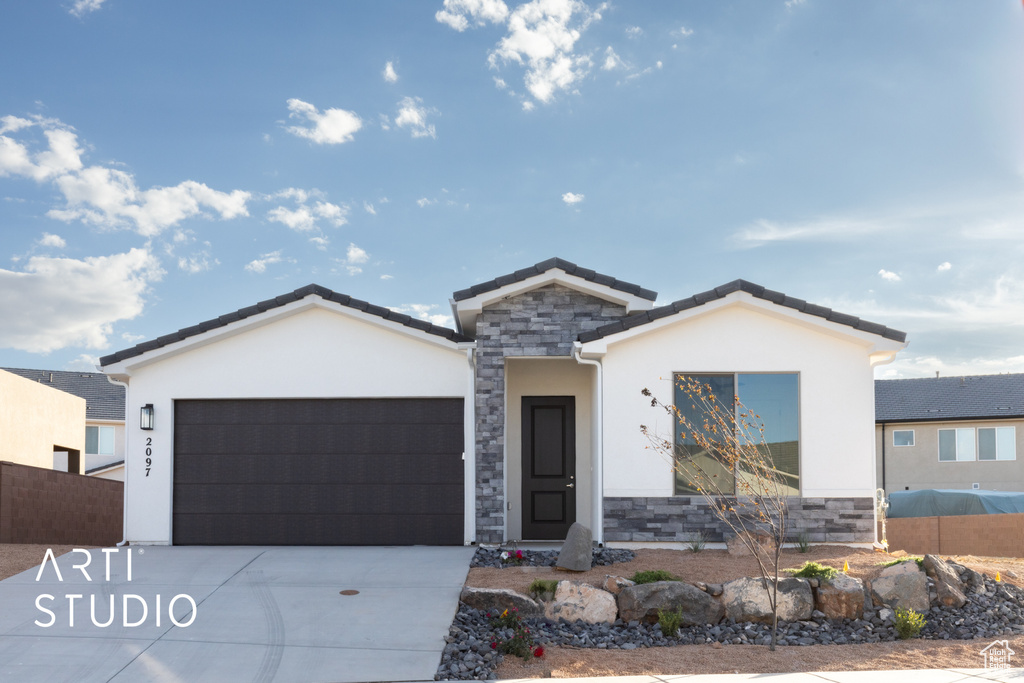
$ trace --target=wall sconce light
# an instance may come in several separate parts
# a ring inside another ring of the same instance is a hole
[[[153,404],[146,404],[141,408],[140,421],[140,428],[143,430],[153,430],[154,426],[154,408]]]

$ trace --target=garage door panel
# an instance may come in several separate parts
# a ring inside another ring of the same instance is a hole
[[[236,400],[185,401],[176,403],[176,422],[180,425],[232,425],[277,424],[311,425],[328,423],[335,424],[394,424],[396,415],[400,415],[403,422],[410,424],[462,424],[463,414],[460,399],[439,400],[405,399],[349,399],[360,402],[346,405],[320,399],[256,399],[240,401]]]
[[[226,539],[216,544],[223,545],[462,545],[461,515],[408,515],[387,517],[363,515],[295,515],[286,517],[269,515],[184,515],[174,514],[175,543],[181,545],[209,544],[208,538]]]
[[[175,468],[175,483],[180,484],[223,483],[256,484],[288,482],[293,483],[348,483],[369,484],[390,482],[396,484],[437,484],[461,480],[464,470],[461,454],[427,455],[412,458],[408,456],[351,454],[342,456],[319,454],[285,457],[281,454],[205,456],[177,456]]]
[[[463,540],[464,468],[463,401],[459,399],[274,399],[175,401],[173,540],[174,544],[461,544]]]
[[[411,455],[462,452],[464,443],[461,425],[331,425],[255,425],[193,425],[184,430],[180,428],[175,440],[175,452],[181,455],[273,453],[284,455],[308,453],[365,454],[383,454],[406,453]]]
[[[174,498],[175,509],[186,509],[195,514],[225,513],[258,514],[270,509],[282,514],[312,514],[329,512],[335,514],[461,514],[463,507],[463,489],[457,484],[420,485],[416,484],[399,485],[387,484],[257,484],[249,485],[227,484],[205,484],[183,485],[176,487]]]

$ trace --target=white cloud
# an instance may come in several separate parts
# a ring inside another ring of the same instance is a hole
[[[389,280],[393,279],[393,276],[386,274],[382,274],[380,277],[381,280]]]
[[[945,377],[967,375],[1011,373],[1024,373],[1024,355],[992,358],[941,359],[935,356],[904,356],[900,354],[892,364],[877,367],[875,371],[875,379],[890,379],[924,377],[935,377],[936,372]]]
[[[75,0],[72,6],[69,10],[69,13],[77,17],[81,17],[87,14],[100,9],[105,0]]]
[[[65,240],[61,237],[57,235],[48,233],[44,233],[39,242],[40,246],[55,248],[64,248],[66,244]]]
[[[880,221],[866,220],[853,218],[837,217],[794,222],[783,222],[761,219],[735,233],[733,238],[749,246],[757,246],[771,242],[798,241],[849,240],[882,230],[885,224]]]
[[[299,188],[288,188],[270,196],[271,199],[277,198],[292,199],[295,203],[295,208],[290,208],[280,205],[268,211],[267,216],[270,221],[280,223],[297,232],[309,232],[320,229],[320,221],[325,221],[336,227],[345,226],[350,208],[346,205],[339,205],[324,201],[318,200],[311,206],[308,202],[314,197],[321,197],[322,193],[318,190],[307,191]]]
[[[329,244],[330,243],[328,238],[323,236],[310,237],[309,242],[311,243],[320,251],[326,251]]]
[[[63,369],[67,371],[90,372],[97,372],[99,357],[83,353],[71,361],[65,364]]]
[[[534,102],[525,99],[522,103],[522,107],[523,111],[529,112],[534,110],[535,106]]]
[[[625,29],[626,35],[630,38],[637,38],[641,36],[644,32],[642,28],[638,26],[630,26]]]
[[[612,47],[608,46],[605,53],[605,60],[601,67],[604,70],[611,70],[623,66],[621,58],[617,55]]]
[[[372,215],[376,215],[377,213],[375,207],[370,203],[364,201],[363,206],[366,212]]]
[[[791,10],[794,8],[805,4],[807,0],[786,0],[785,5],[786,9]]]
[[[62,194],[66,202],[64,207],[51,209],[47,216],[67,222],[78,220],[105,228],[130,227],[143,236],[152,236],[189,218],[203,215],[206,208],[225,220],[248,215],[246,204],[251,194],[238,190],[227,193],[214,190],[199,182],[188,180],[172,187],[155,187],[145,190],[138,189],[133,175],[122,170],[100,166],[85,167],[81,157],[83,153],[73,129],[57,120],[40,117],[29,119],[8,116],[0,119],[0,176],[15,175],[53,183]],[[46,139],[46,150],[31,152],[29,143],[16,140],[6,133],[30,134],[37,127]]]
[[[144,339],[145,339],[145,335],[134,335],[127,332],[121,333],[121,338],[128,343],[133,344]]]
[[[310,126],[295,125],[287,127],[286,130],[296,136],[308,139],[317,144],[340,144],[351,141],[354,135],[362,126],[362,120],[353,112],[336,108],[327,109],[321,113],[314,105],[292,97],[287,102],[290,119],[304,120],[314,125]]]
[[[382,74],[385,81],[389,83],[394,83],[398,81],[398,76],[391,61],[387,61],[385,67]]]
[[[427,206],[437,203],[437,200],[433,200],[423,197],[416,201],[417,205],[421,208],[425,208]]]
[[[656,68],[659,69],[663,68],[663,62],[659,60],[656,63]]]
[[[680,28],[675,30],[671,32],[671,35],[680,37],[685,38],[690,36],[694,33],[693,29],[689,28],[685,26],[681,26]]]
[[[0,269],[0,319],[5,321],[0,327],[0,347],[12,348],[35,353],[45,353],[72,346],[100,349],[107,348],[114,322],[134,318],[143,311],[144,297],[150,283],[159,280],[163,274],[158,260],[145,249],[135,248],[126,253],[81,260],[35,256],[29,259],[24,271],[11,271]]]
[[[496,76],[492,78],[497,88],[503,90],[507,88],[507,83],[501,78]]]
[[[460,33],[468,28],[471,20],[478,26],[483,26],[486,22],[503,23],[508,14],[508,7],[500,0],[444,0],[444,8],[435,14],[435,18],[438,22],[446,24]]]
[[[949,262],[944,262],[937,267],[937,272],[944,272],[948,271],[952,269],[952,264]]]
[[[877,273],[881,278],[887,281],[894,282],[898,282],[903,279],[896,273],[882,269]]]
[[[412,137],[416,138],[425,137],[436,138],[435,125],[427,123],[427,117],[432,114],[437,114],[436,109],[423,107],[421,98],[415,97],[405,97],[398,105],[398,113],[393,123],[400,128],[406,128],[410,130]]]
[[[390,308],[396,312],[406,314],[442,327],[450,327],[453,322],[453,318],[449,315],[433,313],[431,312],[439,307],[434,304],[404,304],[404,305]]]
[[[569,192],[565,192],[561,198],[564,203],[571,206],[580,203],[584,200],[585,196],[586,195]]]
[[[281,262],[285,260],[281,255],[281,250],[277,250],[260,256],[259,258],[252,261],[245,266],[245,270],[258,274],[266,273],[267,266]]]
[[[364,264],[369,260],[369,256],[367,252],[353,243],[350,243],[346,253],[346,260],[350,265],[359,264]]]
[[[187,257],[179,257],[178,262],[178,267],[187,273],[194,274],[207,271],[220,264],[219,260],[215,258],[211,258],[207,251],[202,251],[193,254]]]

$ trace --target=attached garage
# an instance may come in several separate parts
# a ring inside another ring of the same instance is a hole
[[[390,399],[178,400],[174,405],[173,544],[178,545],[462,545],[464,525],[463,400],[447,398]]]

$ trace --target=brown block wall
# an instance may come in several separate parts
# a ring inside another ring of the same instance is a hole
[[[915,554],[972,555],[996,557],[1024,557],[1024,513],[1000,514],[887,519],[887,538],[890,551],[901,550]]]
[[[0,461],[0,543],[76,544],[86,546],[113,546],[122,539],[123,507],[123,482],[103,479]]]

